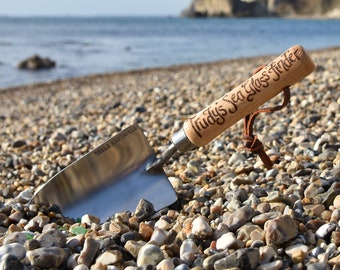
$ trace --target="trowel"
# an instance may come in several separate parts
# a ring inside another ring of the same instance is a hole
[[[136,125],[131,126],[111,138],[58,173],[38,189],[33,198],[36,204],[55,205],[60,207],[64,215],[75,218],[80,217],[85,214],[92,214],[104,221],[116,213],[124,211],[134,211],[141,198],[151,203],[156,211],[166,208],[176,203],[177,196],[163,169],[164,164],[177,152],[182,153],[205,145],[238,121],[255,110],[278,94],[284,89],[302,80],[314,70],[315,66],[312,60],[301,45],[296,45],[287,50],[248,79],[213,103],[185,121],[182,128],[172,135],[170,144],[164,152],[158,158],[150,146],[142,129]]]

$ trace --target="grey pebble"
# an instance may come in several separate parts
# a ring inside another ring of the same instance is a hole
[[[268,178],[271,178],[277,176],[279,172],[276,168],[272,168],[274,169],[271,169],[266,172],[266,176],[264,177]]]
[[[318,229],[315,233],[315,234],[318,238],[323,239],[327,237],[337,228],[337,224],[332,222],[333,223],[327,223],[323,225],[319,228]]]
[[[283,269],[282,267],[283,263],[282,260],[277,260],[263,264],[259,265],[256,269],[257,270],[279,270]]]
[[[144,199],[141,199],[138,204],[135,211],[135,215],[139,220],[143,220],[151,216],[155,211],[152,203]]]
[[[189,265],[191,265],[194,261],[196,257],[196,253],[197,255],[199,252],[198,248],[194,240],[192,239],[185,239],[182,243],[180,249],[180,259],[185,263]]]
[[[320,160],[325,161],[333,161],[335,158],[337,154],[337,152],[331,149],[325,149],[325,151],[324,151],[318,156]]]
[[[174,270],[190,270],[190,267],[186,264],[183,263],[181,264],[177,266],[176,266]]]
[[[17,197],[16,198],[19,202],[23,203],[27,203],[28,202],[32,199],[33,195],[33,192],[29,189],[27,189],[19,193]]]
[[[23,245],[27,240],[28,238],[28,234],[30,234],[31,233],[23,232],[13,232],[13,233],[6,235],[4,239],[3,244],[18,243]]]
[[[142,240],[141,236],[138,232],[130,231],[128,232],[127,232],[123,234],[122,235],[120,239],[120,240],[122,244],[126,244],[129,240],[137,241]]]
[[[161,250],[158,246],[151,244],[147,244],[143,246],[139,251],[137,259],[137,266],[141,267],[144,265],[156,265],[165,258]]]
[[[313,248],[310,253],[312,256],[316,258],[317,257],[321,254],[325,252],[326,251],[322,248],[318,246],[314,248]]]
[[[0,260],[0,270],[22,270],[26,269],[25,265],[15,256],[11,254],[6,254],[2,256]]]
[[[207,257],[203,262],[203,268],[207,270],[213,270],[215,269],[214,265],[216,261],[221,259],[227,255],[225,253],[219,252],[221,253],[214,254],[210,256]]]
[[[14,141],[12,144],[13,149],[14,148],[18,148],[26,145],[26,141],[24,140],[16,140],[18,141]]]
[[[307,270],[326,270],[330,269],[328,265],[326,264],[328,263],[322,262],[317,262],[315,263],[311,263],[307,265]]]
[[[234,267],[242,269],[251,269],[249,270],[255,269],[258,263],[259,259],[259,250],[254,248],[248,248],[246,249],[239,249],[230,255],[228,255],[224,258],[216,261],[214,264],[214,268],[217,270],[232,268]]]
[[[28,250],[26,255],[32,266],[35,266],[45,268],[59,267],[62,263],[64,259],[65,255],[65,253],[64,249],[57,247],[47,247],[45,248],[40,248],[33,250],[29,251]]]
[[[0,257],[4,256],[5,254],[9,254],[13,255],[20,260],[24,258],[26,253],[26,251],[23,245],[19,243],[8,243],[10,244],[6,244],[0,247]]]
[[[262,226],[263,225],[269,220],[274,219],[282,215],[280,212],[268,212],[256,216],[252,218],[252,222],[255,224]]]
[[[236,152],[235,153],[234,152],[228,161],[228,165],[233,166],[237,166],[242,165],[246,160],[246,158],[242,153]]]
[[[66,236],[58,229],[52,229],[45,232],[44,232],[35,238],[39,243],[41,247],[65,247],[66,243]]]
[[[29,239],[25,241],[24,246],[27,251],[30,250],[36,249],[40,247],[40,245],[39,241],[38,241],[35,239]]]
[[[68,258],[66,263],[69,270],[70,269],[74,269],[77,265],[78,267],[78,262],[77,262],[79,255],[78,253],[74,253],[72,254],[68,257]]]
[[[223,224],[225,224],[231,231],[235,231],[236,230],[252,218],[255,212],[255,211],[252,207],[248,206],[244,206],[232,213],[223,220]]]

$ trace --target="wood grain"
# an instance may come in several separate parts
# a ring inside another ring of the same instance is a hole
[[[189,140],[195,145],[199,147],[206,144],[248,114],[252,112],[269,100],[281,92],[283,88],[294,84],[303,79],[312,72],[315,68],[314,62],[306,52],[302,46],[297,45],[290,48],[258,72],[235,88],[230,92],[214,102],[206,108],[202,110],[192,117],[185,121],[184,126],[185,133]]]

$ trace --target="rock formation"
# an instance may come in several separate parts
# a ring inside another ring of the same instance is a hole
[[[193,0],[193,1],[190,6],[190,7],[183,11],[183,15],[185,16],[194,17],[225,17],[232,16],[233,14],[232,4],[232,0]]]
[[[193,0],[190,6],[182,12],[182,16],[193,17],[263,17],[272,16],[293,17],[300,16],[334,18],[340,18],[340,0]]]
[[[38,70],[42,69],[46,69],[55,67],[56,65],[55,61],[52,60],[48,58],[43,58],[37,55],[34,55],[20,62],[19,63],[17,67],[20,69]]]

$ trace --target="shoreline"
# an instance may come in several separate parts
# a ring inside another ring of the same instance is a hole
[[[138,73],[143,74],[167,70],[172,71],[177,71],[191,67],[196,67],[218,65],[224,65],[230,63],[240,62],[255,61],[262,58],[265,59],[269,59],[276,56],[274,55],[264,55],[249,57],[244,57],[228,59],[224,59],[215,61],[204,62],[200,62],[189,64],[182,64],[166,66],[154,67],[138,69],[133,69],[125,71],[121,71],[89,74],[82,76],[73,77],[67,78],[63,78],[47,82],[36,82],[34,83],[2,88],[0,88],[0,95],[6,95],[7,92],[24,91],[34,91],[33,87],[34,88],[42,88],[42,87],[66,83],[80,83],[89,79],[93,79],[106,78],[112,76],[126,76],[138,74]],[[335,46],[322,48],[313,50],[308,50],[308,53],[314,54],[315,53],[321,53],[327,51],[340,51],[340,46]]]

